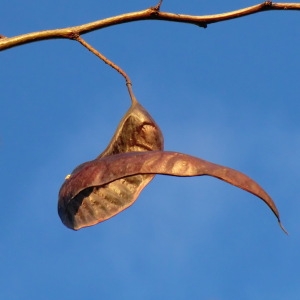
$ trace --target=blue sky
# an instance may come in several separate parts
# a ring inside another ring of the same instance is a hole
[[[79,164],[95,157],[106,147],[120,119],[131,103],[122,77],[73,40],[51,40],[17,47],[0,53],[1,118],[0,125],[0,175],[2,190],[1,205],[2,209],[0,255],[0,298],[13,300],[34,299],[152,299],[259,300],[300,299],[299,255],[300,239],[299,202],[300,96],[300,41],[299,12],[278,11],[263,13],[231,21],[210,25],[207,29],[185,24],[151,21],[136,22],[109,28],[85,35],[85,39],[127,71],[132,80],[135,95],[157,121],[164,133],[166,149],[186,153],[242,171],[260,183],[272,197],[280,210],[282,221],[291,235],[286,236],[280,229],[274,216],[262,202],[249,194],[211,177],[181,178],[158,176],[146,188],[132,207],[113,218],[96,226],[75,232],[64,227],[57,214],[57,194],[65,176]],[[70,26],[145,8],[157,4],[148,0],[120,1],[2,1],[0,13],[0,34],[11,36],[34,31]],[[170,1],[164,0],[162,11],[201,15],[219,13],[257,4],[252,1]]]

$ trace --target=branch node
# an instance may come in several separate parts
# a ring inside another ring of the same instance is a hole
[[[0,39],[8,38],[6,36],[0,34]]]
[[[77,31],[71,30],[69,33],[68,31],[67,38],[74,40],[79,40],[77,39],[81,36],[80,35]]]
[[[273,4],[272,1],[265,1],[264,4],[265,5],[263,6],[272,7]]]

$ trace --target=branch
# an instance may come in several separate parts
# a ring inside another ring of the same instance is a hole
[[[94,54],[108,65],[112,67],[114,69],[120,74],[122,75],[125,80],[126,84],[132,103],[136,103],[137,100],[136,99],[133,92],[132,87],[132,83],[129,76],[128,77],[127,73],[113,62],[106,57],[93,47],[83,39],[79,36],[78,35],[75,39],[86,48]]]
[[[177,22],[192,24],[206,28],[208,24],[220,22],[242,17],[260,12],[272,10],[300,10],[300,3],[272,3],[272,1],[266,1],[260,4],[245,8],[226,13],[202,16],[198,16],[178,14],[163,12],[160,11],[160,5],[162,1],[157,5],[141,11],[133,12],[112,17],[77,26],[58,29],[35,32],[12,37],[5,37],[0,34],[0,51],[28,43],[50,39],[77,39],[78,35],[84,34],[90,32],[115,25],[131,22],[146,20],[157,20]]]

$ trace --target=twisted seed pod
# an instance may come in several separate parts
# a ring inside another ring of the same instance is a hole
[[[142,189],[154,178],[155,174],[133,174],[135,175],[123,178],[121,177],[116,180],[103,185],[90,186],[71,198],[59,197],[58,208],[59,215],[62,221],[67,227],[77,230],[81,228],[94,225],[109,218],[130,206],[137,198]],[[106,157],[114,156],[120,153],[131,152],[163,150],[163,136],[161,130],[146,110],[139,104],[137,100],[133,97],[131,106],[119,124],[117,129],[112,139],[106,149],[98,156],[96,160],[102,159]],[[66,180],[65,184],[74,178],[72,173]],[[72,172],[77,173],[78,168]]]
[[[139,103],[134,97],[131,106],[119,124],[117,129],[114,135],[106,149],[96,158],[100,158],[126,152],[163,150],[163,136],[161,131],[159,127],[150,115]]]
[[[177,176],[194,176],[209,175],[224,181],[253,194],[263,200],[272,211],[276,217],[282,229],[286,232],[281,224],[279,214],[275,204],[269,195],[254,181],[243,173],[227,167],[222,166],[188,155],[175,152],[159,151],[153,151],[149,152],[133,152],[123,153],[94,160],[83,164],[74,170],[69,180],[64,183],[59,193],[59,198],[61,202],[75,202],[80,211],[80,200],[85,197],[96,187],[101,187],[119,180],[124,180],[138,174],[157,174]],[[106,211],[120,212],[125,197],[120,191],[120,196],[117,203],[111,203],[111,206],[107,206]],[[134,197],[137,197],[141,189],[135,189]],[[92,208],[86,208],[87,210]]]

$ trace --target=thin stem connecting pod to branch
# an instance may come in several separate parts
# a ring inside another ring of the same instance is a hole
[[[265,11],[276,10],[300,10],[300,2],[296,3],[274,3],[271,1],[266,1],[260,4],[237,10],[225,13],[201,16],[169,13],[160,11],[160,6],[162,2],[161,0],[156,6],[143,10],[120,15],[77,26],[29,33],[13,37],[5,37],[5,32],[0,32],[3,34],[0,39],[0,51],[13,47],[28,43],[49,39],[76,39],[76,36],[104,28],[120,24],[144,20],[157,20],[179,22],[192,24],[206,28],[208,24],[234,19]]]
[[[108,65],[110,66],[123,76],[126,82],[126,85],[132,102],[133,104],[136,100],[136,99],[133,93],[132,87],[132,83],[129,77],[126,72],[102,54],[92,46],[79,36],[75,37],[77,38],[73,38],[77,41],[94,54]]]

